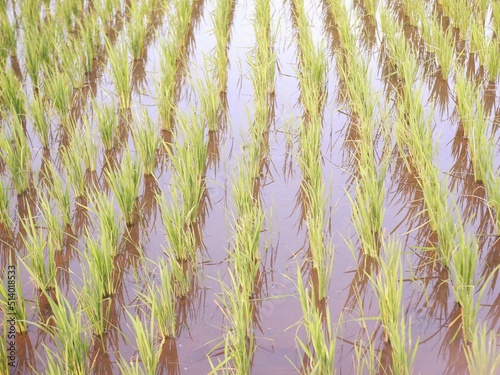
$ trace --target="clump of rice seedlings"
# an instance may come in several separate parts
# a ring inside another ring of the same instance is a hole
[[[500,365],[500,352],[497,343],[497,336],[494,330],[489,330],[487,327],[486,322],[479,327],[475,329],[474,336],[470,345],[464,345],[464,352],[470,374],[487,375],[494,375],[497,371]]]
[[[30,184],[31,158],[31,153],[27,138],[24,133],[21,121],[16,115],[11,118],[11,134],[10,138],[5,130],[0,135],[0,153],[9,170],[11,176],[11,180],[19,196],[26,192]]]
[[[52,35],[50,35],[51,31],[46,27],[39,28],[34,24],[28,22],[24,24],[23,32],[22,49],[25,60],[25,64],[28,75],[30,76],[33,87],[38,88],[40,87],[41,74],[44,67],[48,62],[52,53],[53,45],[51,42]]]
[[[12,221],[10,217],[10,205],[9,190],[4,183],[3,179],[0,179],[0,224],[5,228],[10,228]]]
[[[27,323],[28,325],[26,303],[27,301],[24,297],[22,284],[20,279],[21,278],[17,277],[15,283],[15,293],[16,299],[13,305],[9,296],[10,291],[4,286],[8,283],[0,283],[0,305],[4,315],[4,317],[9,316],[14,316],[16,332],[20,334],[27,334]],[[3,319],[4,322],[7,322],[7,319]],[[7,336],[3,336],[4,338]]]
[[[273,47],[275,38],[271,30],[271,14],[270,1],[266,0],[258,0],[256,3],[254,29],[255,35],[259,36],[254,53],[255,55],[255,63],[256,69],[254,75],[256,76],[256,80],[262,83],[256,86],[259,86],[266,89],[265,90],[269,95],[275,92],[275,63],[276,59],[274,49]]]
[[[99,230],[101,246],[109,251],[112,258],[117,254],[118,250],[120,227],[116,220],[116,216],[114,208],[114,201],[108,198],[106,194],[94,189],[90,195],[90,200],[93,207],[93,210],[97,217],[99,224]]]
[[[172,283],[172,276],[167,263],[162,259],[158,262],[159,278],[159,285],[155,285],[152,280],[148,282],[146,291],[138,293],[139,297],[148,307],[151,313],[151,319],[155,319],[161,334],[164,337],[176,338],[176,312],[177,302],[175,292]]]
[[[216,38],[215,57],[217,74],[219,83],[218,90],[220,92],[225,92],[227,85],[227,67],[228,63],[227,48],[230,36],[231,23],[235,2],[234,0],[218,0],[216,6],[215,12],[213,16],[214,32]],[[215,89],[215,83],[213,83],[214,87]]]
[[[151,119],[148,113],[144,110],[141,118],[136,120],[132,129],[132,133],[134,141],[134,145],[139,154],[143,170],[145,175],[153,175],[156,164],[156,156],[160,142],[160,138],[155,125]]]
[[[62,78],[65,78],[65,83],[69,86],[71,90],[74,88],[79,88],[83,86],[85,74],[85,68],[81,61],[82,59],[80,55],[74,51],[81,51],[80,42],[77,38],[72,36],[67,38],[65,42],[60,44],[56,44],[56,50],[60,58],[61,70],[63,73]]]
[[[178,137],[172,146],[172,149],[167,148],[174,171],[172,178],[175,185],[182,199],[182,216],[186,219],[186,223],[195,223],[200,203],[205,190],[203,182],[207,155],[207,146],[205,139],[204,128],[200,120],[194,113],[187,115],[180,113],[178,116],[178,124],[179,130]],[[182,145],[178,140],[182,137],[183,141]]]
[[[442,76],[446,80],[448,77],[452,68],[453,63],[454,49],[454,45],[452,33],[451,29],[448,29],[444,34],[441,30],[441,26],[435,22],[430,22],[430,29],[431,39],[434,43],[430,45],[432,47],[431,51],[435,53],[437,61],[441,69]]]
[[[2,50],[14,56],[16,55],[16,40],[15,29],[11,24],[8,17],[7,13],[3,10],[1,15],[0,13],[0,35],[2,35]]]
[[[22,224],[26,233],[23,239],[24,244],[28,254],[27,261],[21,260],[35,282],[38,288],[42,290],[53,289],[56,285],[55,247],[51,246],[48,246],[48,239],[41,228],[37,225],[29,207],[28,208],[29,215],[26,221],[22,221]],[[47,263],[45,260],[45,256],[44,252],[47,247]]]
[[[388,243],[384,243],[384,252],[380,257],[380,272],[375,278],[370,277],[378,301],[380,312],[380,320],[385,332],[386,338],[386,342],[390,342],[392,350],[392,364],[393,372],[399,374],[411,374],[412,365],[418,348],[418,343],[411,347],[411,322],[408,327],[405,321],[404,310],[402,305],[403,287],[403,275],[401,261],[401,244],[391,238]],[[407,347],[407,339],[410,347]]]
[[[100,41],[99,27],[98,22],[95,15],[91,14],[89,18],[82,22],[80,26],[81,34],[81,41],[83,49],[83,53],[84,69],[85,73],[89,74],[93,71],[96,51],[100,44],[101,40]]]
[[[109,62],[111,71],[110,71],[118,98],[119,105],[122,110],[126,110],[130,108],[131,102],[131,73],[128,55],[128,51],[124,43],[124,42],[119,43],[114,46],[112,46],[110,41],[106,40],[106,50],[109,58]]]
[[[113,255],[115,250],[110,245],[110,244],[104,241],[99,242],[91,238],[87,234],[86,243],[87,252],[86,250],[83,254],[88,264],[88,268],[85,273],[87,273],[90,279],[95,283],[100,284],[100,289],[103,294],[101,297],[106,298],[112,296],[115,291],[115,285],[113,279],[114,260]]]
[[[44,85],[43,85],[46,96],[50,99],[52,106],[55,109],[59,116],[60,121],[64,126],[69,124],[69,118],[70,108],[72,101],[73,94],[71,85],[68,82],[69,78],[66,73],[55,71],[47,74],[44,78]]]
[[[475,238],[466,238],[462,232],[459,238],[458,248],[452,254],[452,260],[450,267],[452,278],[452,284],[455,297],[461,308],[461,317],[463,329],[463,334],[465,341],[470,342],[475,336],[476,320],[479,307],[479,303],[474,302],[474,295],[476,287],[475,278],[476,266],[478,258],[478,245]]]
[[[161,42],[160,51],[160,75],[159,79],[156,83],[157,104],[159,116],[162,122],[162,128],[166,130],[171,129],[173,125],[173,121],[176,104],[175,91],[177,75],[177,49],[176,49],[171,36],[167,36],[167,38]]]
[[[63,184],[62,178],[56,170],[53,163],[51,162],[46,165],[46,177],[49,182],[48,194],[54,202],[62,218],[63,222],[66,226],[71,226],[72,222],[71,215],[71,206],[70,191],[69,184]]]
[[[185,216],[182,205],[179,201],[179,192],[175,186],[170,192],[171,200],[168,204],[164,194],[160,194],[156,196],[157,201],[161,211],[162,220],[166,231],[166,235],[168,242],[168,247],[170,253],[174,254],[176,259],[181,260],[186,260],[195,259],[196,255],[196,240],[193,232],[189,227],[190,223]]]
[[[215,365],[210,361],[213,373],[220,371],[233,372],[245,374],[249,373],[252,365],[255,348],[255,334],[252,325],[252,318],[253,310],[251,302],[249,298],[241,298],[238,294],[238,284],[235,274],[229,269],[229,275],[231,280],[231,284],[227,285],[221,281],[221,294],[216,296],[223,312],[227,326],[226,333],[223,343],[224,347],[224,360]]]
[[[79,292],[74,289],[75,294],[78,296],[78,303],[82,312],[85,314],[91,330],[94,335],[102,338],[105,333],[109,328],[109,317],[111,305],[111,300],[103,297],[106,293],[102,284],[94,280],[85,273],[83,274],[84,280],[83,286]]]
[[[160,358],[161,350],[161,345],[156,348],[154,344],[155,332],[155,328],[154,321],[151,317],[149,325],[143,323],[138,315],[134,316],[131,313],[127,312],[130,320],[131,320],[138,351],[144,370],[141,372],[139,365],[139,357],[129,363],[124,360],[121,356],[118,365],[121,373],[132,374],[142,374],[155,375]]]
[[[61,160],[65,170],[67,178],[73,189],[75,197],[81,197],[85,196],[86,189],[85,172],[85,165],[82,159],[80,152],[80,148],[78,147],[78,143],[74,137],[70,142],[69,146],[61,150]]]
[[[80,157],[81,157],[84,163],[86,170],[92,172],[96,171],[99,154],[99,144],[97,139],[91,130],[91,127],[86,118],[84,118],[82,128],[78,129],[75,127],[71,129],[71,139],[74,144],[74,147],[79,150]]]
[[[108,105],[104,103],[99,104],[96,100],[93,104],[93,109],[96,116],[97,127],[99,131],[102,142],[106,151],[112,150],[115,145],[117,135],[118,131],[118,117],[113,105],[112,104]]]
[[[302,370],[305,373],[334,374],[335,365],[335,360],[336,338],[332,330],[332,324],[328,305],[323,312],[319,310],[314,301],[314,297],[309,294],[306,289],[300,271],[298,267],[297,283],[297,287],[303,315],[302,321],[307,335],[307,341],[303,341],[297,336],[296,338],[297,344],[307,357],[307,362]]]
[[[43,147],[47,149],[49,146],[51,131],[50,123],[47,121],[46,114],[45,105],[44,107],[43,99],[40,95],[36,95],[31,103],[29,107],[29,114],[33,127],[39,138]]]
[[[47,196],[42,195],[39,199],[39,206],[40,212],[47,235],[47,244],[49,249],[49,253],[58,251],[62,251],[63,247],[63,241],[64,235],[59,215],[56,214],[53,209]]]
[[[62,373],[66,372],[77,375],[82,375],[91,373],[93,365],[88,363],[88,353],[90,345],[90,341],[84,328],[81,311],[75,311],[68,300],[57,287],[55,292],[55,300],[48,298],[53,314],[52,319],[55,325],[48,327],[38,325],[43,329],[49,333],[53,337],[57,351],[57,354],[44,345],[47,356],[47,361],[52,362],[52,367],[57,369],[55,373]]]
[[[134,214],[140,186],[142,178],[142,170],[141,166],[137,160],[133,161],[129,149],[124,154],[122,160],[121,168],[115,171],[111,170],[106,170],[106,176],[108,183],[112,190],[123,215],[126,224],[131,226],[134,222]]]
[[[0,87],[2,87],[2,91],[0,91],[0,97],[1,101],[6,105],[11,112],[19,117],[23,117],[26,113],[25,102],[25,94],[19,81],[13,69],[10,68],[3,71],[0,75]]]
[[[220,95],[217,89],[215,80],[209,70],[212,65],[209,60],[208,64],[205,57],[205,62],[204,79],[197,81],[196,88],[198,99],[208,127],[209,131],[217,131],[217,125],[220,113]]]
[[[147,13],[148,7],[146,2],[132,2],[129,6],[130,19],[127,25],[128,39],[129,47],[131,51],[132,55],[135,60],[139,59],[142,55],[146,36],[147,32]]]

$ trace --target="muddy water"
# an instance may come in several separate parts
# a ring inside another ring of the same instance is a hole
[[[297,347],[296,336],[305,339],[305,333],[299,324],[302,314],[295,283],[298,268],[309,278],[307,262],[308,241],[300,190],[301,172],[297,162],[299,121],[303,113],[298,78],[298,52],[289,2],[273,1],[273,26],[276,31],[277,78],[274,113],[269,134],[269,156],[265,163],[259,189],[265,220],[262,236],[262,261],[258,298],[254,301],[256,349],[253,359],[252,373],[297,373],[304,364],[303,352]],[[167,340],[162,347],[159,373],[209,373],[208,355],[214,363],[223,359],[223,350],[218,344],[223,340],[226,323],[217,299],[222,282],[228,282],[228,257],[234,232],[234,221],[231,180],[239,161],[251,122],[253,91],[249,77],[248,55],[255,43],[251,21],[254,8],[253,2],[239,1],[234,10],[228,56],[227,123],[214,133],[207,135],[209,146],[206,174],[206,191],[200,216],[200,251],[190,294],[179,302],[177,314],[177,338]],[[354,195],[356,165],[352,146],[356,139],[354,125],[346,107],[336,68],[337,34],[327,15],[324,1],[310,3],[307,8],[315,42],[323,43],[329,58],[328,95],[323,117],[322,161],[328,197],[326,238],[331,242],[334,261],[327,302],[337,331],[336,367],[342,375],[356,373],[354,343],[372,341],[383,368],[389,364],[390,347],[384,343],[384,331],[374,317],[378,316],[378,305],[368,277],[378,267],[362,257],[361,245],[351,222],[351,208],[347,194]],[[405,272],[403,303],[407,320],[411,321],[413,342],[420,340],[413,369],[416,374],[462,374],[467,372],[458,320],[460,312],[453,296],[448,273],[435,259],[437,238],[426,223],[422,193],[415,178],[395,151],[386,175],[384,231],[401,239]],[[166,154],[160,150],[154,179],[144,179],[141,187],[139,221],[122,234],[115,278],[117,290],[110,302],[112,327],[101,340],[93,340],[89,355],[95,361],[95,374],[118,374],[117,357],[130,359],[138,356],[128,314],[143,314],[137,293],[156,272],[150,262],[164,257],[165,232],[154,196],[158,191],[168,195],[171,173]],[[433,113],[433,135],[437,149],[435,161],[469,233],[478,235],[480,253],[476,276],[485,279],[500,261],[500,246],[497,241],[495,223],[484,200],[484,187],[474,181],[465,140],[454,112],[453,82],[430,72],[421,59],[422,100],[429,115]],[[214,2],[198,0],[195,5],[183,71],[179,75],[178,107],[184,112],[197,105],[193,81],[203,77],[204,56],[213,53],[215,38],[211,30]],[[64,251],[57,256],[58,285],[74,307],[86,266],[84,258],[86,230],[94,231],[95,215],[87,211],[88,201],[82,198],[73,204],[73,228],[67,233]],[[168,32],[168,16],[159,10],[151,20],[157,32],[150,33],[143,59],[133,64],[133,108],[128,116],[133,119],[144,107],[153,119],[157,118],[154,80],[159,69],[159,39]],[[380,99],[381,109],[394,112],[393,93],[388,85],[377,20],[364,15],[362,5],[354,4],[351,9],[361,21],[360,48],[370,67],[370,82]],[[27,204],[36,212],[35,194],[17,198],[13,189],[10,196],[12,231],[3,231],[0,245],[2,269],[6,269],[12,258],[24,258],[26,254],[22,239],[24,232],[18,218],[27,215]],[[56,351],[53,340],[35,324],[30,324],[27,335],[17,335],[17,374],[33,373],[32,367],[43,373],[45,366],[45,346]],[[81,90],[81,108],[74,108],[75,113],[85,113],[91,97],[111,103],[114,90],[103,53],[102,66],[96,64],[89,90]],[[47,321],[52,313],[46,297],[38,291],[24,267],[19,264],[18,271],[28,306],[28,321],[35,323]],[[38,176],[45,160],[53,160],[61,171],[58,148],[65,138],[56,132],[59,124],[55,120],[52,127],[54,138],[50,151],[43,152],[30,123],[26,124],[33,158],[34,179]],[[478,320],[498,332],[500,317],[499,287],[494,276],[483,297]],[[98,169],[92,177],[111,195],[103,171],[121,160],[122,150],[118,149],[107,160],[101,155]],[[485,98],[491,123],[499,114],[497,87],[490,84]],[[125,32],[127,15],[120,13],[114,23],[117,39]],[[381,134],[375,134],[375,146],[379,156],[387,145]],[[135,152],[126,124],[122,124],[122,139]],[[11,179],[2,162],[2,181]],[[169,142],[173,135],[164,132],[161,136]],[[407,36],[418,39],[418,30]],[[25,65],[22,57],[19,62],[21,73]],[[472,63],[474,75],[481,69]],[[500,158],[496,156],[494,163],[498,169]]]

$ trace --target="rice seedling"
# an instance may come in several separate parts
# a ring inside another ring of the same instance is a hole
[[[196,81],[196,90],[199,102],[207,124],[209,131],[216,131],[219,117],[220,115],[220,96],[218,92],[215,80],[210,72],[213,63],[205,57],[205,62],[204,79]]]
[[[486,375],[494,375],[497,371],[500,365],[500,352],[498,351],[496,332],[488,329],[485,322],[474,330],[474,336],[470,345],[464,345],[464,351],[469,371],[471,374]]]
[[[219,81],[218,88],[218,92],[225,92],[227,85],[227,67],[228,63],[227,48],[230,36],[230,26],[235,3],[234,0],[218,0],[216,6],[215,12],[213,16],[214,32],[216,39],[215,56],[217,76]],[[214,87],[215,89],[215,82],[211,83]]]
[[[136,338],[137,349],[145,371],[139,371],[139,358],[132,362],[128,363],[122,359],[117,363],[122,373],[133,374],[142,373],[150,375],[154,375],[158,366],[161,350],[161,344],[159,347],[155,347],[154,342],[155,332],[154,319],[150,319],[149,327],[142,322],[139,316],[134,316],[129,312],[127,312],[130,320],[131,320],[135,338]]]
[[[59,288],[55,288],[55,300],[48,298],[49,303],[53,313],[52,319],[55,326],[48,327],[36,324],[41,328],[51,334],[54,339],[55,345],[57,350],[57,354],[44,345],[46,349],[48,360],[52,361],[54,366],[56,364],[55,360],[58,360],[58,367],[64,365],[65,372],[81,375],[90,373],[93,365],[88,363],[88,353],[90,345],[90,341],[85,331],[83,324],[81,311],[75,312],[69,301],[62,293]]]
[[[118,117],[113,105],[107,105],[103,103],[99,104],[96,100],[92,106],[96,117],[97,127],[99,131],[102,142],[106,151],[108,151],[114,148],[118,131]]]
[[[48,148],[49,146],[51,131],[51,127],[49,122],[46,117],[45,108],[43,100],[41,96],[37,95],[34,98],[29,107],[29,113],[34,129],[38,136],[44,148]]]
[[[44,77],[44,85],[43,85],[46,96],[50,99],[52,106],[56,111],[58,113],[60,122],[64,126],[69,125],[69,116],[73,93],[72,88],[68,83],[69,78],[67,74],[63,72],[53,72]]]
[[[410,374],[418,346],[418,342],[411,348],[411,321],[408,327],[408,331],[402,306],[403,284],[403,277],[401,259],[401,246],[399,242],[391,238],[383,245],[384,252],[380,259],[380,273],[374,277],[369,276],[373,286],[379,304],[380,314],[380,320],[385,332],[386,342],[390,342],[392,350],[392,367],[394,373],[403,374]],[[407,341],[408,339],[409,347],[407,347]]]
[[[92,15],[80,24],[81,34],[81,43],[83,48],[83,52],[84,70],[86,74],[90,74],[94,68],[94,63],[96,55],[96,50],[100,44],[100,39],[99,26],[97,18],[93,15]]]
[[[132,129],[132,134],[134,141],[134,145],[139,154],[142,165],[142,169],[145,175],[153,175],[156,164],[156,156],[160,142],[160,138],[155,125],[149,116],[149,114],[144,110],[142,114],[142,117],[134,122],[135,124]]]
[[[113,271],[114,267],[113,256],[114,249],[111,248],[108,243],[104,242],[99,243],[99,242],[87,236],[86,241],[86,247],[87,251],[83,253],[88,265],[88,269],[85,272],[93,282],[97,283],[101,286],[99,290],[103,293],[101,297],[106,298],[112,296],[115,291],[115,285],[113,279]]]
[[[182,216],[186,219],[186,223],[195,223],[199,207],[205,189],[203,183],[206,159],[207,155],[207,145],[205,141],[204,128],[199,119],[193,114],[189,115],[179,114],[178,118],[179,136],[185,140],[183,144],[177,141],[172,146],[172,150],[166,147],[174,170],[173,179],[182,199]]]
[[[15,28],[11,24],[7,15],[5,11],[0,16],[0,35],[2,35],[1,43],[2,45],[1,49],[12,56],[16,56],[16,39]]]
[[[161,42],[160,51],[161,68],[158,81],[156,81],[156,92],[157,96],[156,100],[159,116],[162,122],[162,127],[164,130],[168,130],[172,128],[174,115],[176,104],[175,92],[177,72],[177,50],[171,36]]]
[[[65,43],[57,43],[55,47],[60,60],[62,76],[60,77],[65,79],[66,85],[68,85],[72,96],[72,89],[80,88],[83,86],[86,70],[82,61],[85,57],[74,52],[77,51],[81,51],[80,41],[75,37],[67,37]]]
[[[115,171],[111,170],[106,170],[106,176],[108,183],[114,194],[116,200],[122,212],[126,224],[130,225],[134,223],[134,216],[136,204],[142,179],[142,168],[137,160],[133,161],[129,149],[124,154],[122,160],[121,168]]]
[[[9,190],[5,183],[4,183],[3,179],[0,179],[0,223],[5,229],[10,228],[12,221],[10,217],[10,205]]]
[[[332,330],[332,324],[328,305],[322,313],[314,303],[314,297],[309,294],[306,289],[300,271],[298,267],[297,276],[297,287],[303,314],[303,324],[306,331],[307,339],[305,342],[296,335],[297,346],[307,355],[308,362],[302,370],[304,373],[312,373],[331,374],[335,373],[335,360],[336,338]]]
[[[46,165],[46,178],[50,182],[48,190],[48,194],[55,204],[62,218],[64,225],[68,226],[72,226],[71,210],[71,206],[70,191],[69,184],[63,184],[62,178],[56,170],[53,163],[51,162]]]
[[[54,253],[57,251],[62,251],[63,247],[63,239],[64,235],[59,215],[56,214],[53,209],[48,198],[42,195],[39,199],[39,208],[42,219],[44,224],[45,230],[47,234],[47,244],[49,249],[49,253]]]
[[[172,199],[169,205],[163,193],[156,196],[157,201],[161,211],[162,219],[166,231],[166,235],[168,242],[168,251],[174,255],[177,260],[186,260],[195,259],[196,255],[196,241],[193,233],[189,228],[190,223],[184,214],[184,211],[178,199],[179,193],[178,189],[175,186],[170,193]]]
[[[135,60],[139,59],[143,54],[144,44],[147,32],[147,3],[141,2],[132,2],[129,6],[129,10],[130,18],[127,29],[128,33],[128,41],[131,52],[134,59]]]
[[[77,141],[73,139],[68,147],[64,149],[62,149],[60,154],[62,163],[64,167],[66,174],[67,180],[71,185],[73,189],[75,197],[81,197],[85,196],[86,191],[85,170],[85,166],[81,156]]]
[[[8,167],[13,185],[19,196],[25,193],[29,187],[30,183],[31,159],[31,153],[27,138],[26,138],[21,121],[17,116],[11,117],[11,134],[10,138],[5,130],[0,135],[0,152],[3,160]]]
[[[228,372],[244,373],[249,373],[251,368],[255,349],[255,334],[251,326],[252,318],[252,306],[249,298],[240,298],[234,291],[238,290],[238,284],[236,275],[229,269],[229,274],[231,281],[230,285],[221,282],[221,294],[217,295],[217,298],[223,311],[227,326],[225,337],[223,341],[224,349],[224,360],[215,365],[211,363],[212,373],[216,373],[221,370]]]
[[[26,112],[25,104],[26,100],[26,96],[18,79],[13,69],[9,68],[10,69],[3,70],[0,76],[0,87],[2,87],[0,94],[1,103],[7,106],[8,109],[15,115],[21,118],[25,116]]]
[[[128,51],[124,43],[124,42],[112,46],[110,41],[106,40],[105,44],[109,60],[110,71],[120,107],[120,109],[125,110],[129,109],[131,104],[131,75],[130,66],[128,58]]]
[[[452,284],[455,297],[457,301],[460,305],[462,310],[461,318],[462,322],[464,339],[468,342],[472,341],[475,335],[476,321],[479,305],[474,300],[475,284],[475,274],[478,257],[478,246],[475,238],[466,238],[462,232],[459,238],[458,248],[452,254],[451,272],[452,276]]]
[[[73,290],[78,297],[78,303],[81,311],[85,314],[91,330],[94,335],[102,338],[103,336],[109,328],[109,319],[111,304],[111,299],[105,298],[106,292],[101,283],[96,282],[85,273],[83,274],[84,280],[83,286],[79,292]]]
[[[90,200],[93,207],[93,212],[98,216],[100,240],[102,248],[109,252],[110,256],[115,257],[118,251],[120,227],[116,220],[116,216],[114,208],[114,201],[108,198],[106,194],[94,189],[90,195]]]
[[[24,296],[22,283],[20,279],[16,277],[15,284],[15,291],[13,294],[11,288],[6,288],[3,282],[0,285],[0,306],[4,316],[3,322],[7,325],[7,319],[4,317],[14,318],[16,332],[20,334],[26,334],[28,322],[27,315],[27,301]],[[15,301],[12,301],[12,297],[15,297]],[[2,336],[5,338],[8,336]]]
[[[158,325],[160,332],[163,337],[176,338],[176,310],[177,304],[175,292],[172,283],[172,276],[167,263],[161,258],[158,263],[159,279],[159,285],[155,285],[153,280],[147,282],[146,292],[138,292],[139,297],[148,307],[151,313],[151,320],[155,319]]]

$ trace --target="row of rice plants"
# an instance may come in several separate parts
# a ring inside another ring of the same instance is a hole
[[[175,0],[172,5],[171,13],[169,17],[169,32],[166,38],[161,41],[160,54],[160,64],[161,70],[156,85],[156,98],[159,116],[163,129],[167,130],[172,128],[174,121],[177,98],[176,88],[184,62],[184,57],[188,48],[189,36],[193,7],[193,0]]]
[[[252,324],[255,306],[252,300],[255,296],[255,286],[258,281],[261,258],[260,250],[261,244],[260,232],[263,228],[265,214],[262,210],[259,194],[255,188],[260,182],[260,176],[267,153],[267,136],[269,131],[270,113],[272,104],[268,95],[270,87],[274,87],[274,76],[275,62],[270,22],[271,13],[269,0],[259,0],[256,4],[254,23],[254,30],[256,37],[256,45],[249,59],[252,70],[252,83],[254,91],[254,118],[249,130],[248,142],[244,146],[245,152],[242,156],[238,166],[238,171],[233,176],[232,187],[237,216],[234,228],[233,245],[230,254],[232,267],[230,271],[231,285],[222,285],[222,294],[220,298],[229,327],[224,339],[224,351],[225,359],[216,366],[212,364],[213,370],[228,369],[230,365],[239,373],[249,373],[255,348],[254,343],[255,339]]]
[[[432,131],[429,117],[426,118],[420,98],[421,88],[414,89],[417,76],[417,63],[413,52],[402,35],[398,33],[399,27],[388,11],[384,9],[381,14],[382,28],[385,34],[385,42],[389,57],[394,66],[401,83],[397,100],[396,119],[396,139],[400,155],[408,166],[409,171],[414,171],[418,177],[419,184],[423,192],[427,215],[431,229],[437,233],[440,244],[439,248],[440,260],[445,267],[449,267],[452,252],[455,246],[455,241],[457,230],[449,204],[449,192],[439,178],[440,171],[434,163],[435,148],[433,144]]]
[[[325,86],[328,66],[324,46],[315,46],[306,13],[303,0],[291,1],[293,19],[297,28],[297,35],[299,50],[299,82],[301,90],[301,101],[304,111],[299,139],[299,165],[303,174],[301,189],[304,195],[304,205],[307,211],[306,219],[309,236],[309,244],[312,261],[313,269],[318,275],[318,283],[317,288],[314,292],[319,300],[326,298],[333,255],[333,250],[325,242],[324,233],[326,200],[324,195],[325,189],[321,161],[321,153],[320,149],[322,128],[322,115],[326,97]]]
[[[306,332],[307,339],[306,343],[297,336],[296,340],[299,350],[304,351],[305,360],[302,372],[332,373],[334,368],[335,350],[335,337],[332,332],[332,328],[328,306],[323,307],[326,302],[327,293],[333,261],[333,248],[326,242],[324,229],[326,200],[324,195],[325,189],[323,178],[320,147],[322,130],[322,117],[326,96],[325,88],[328,65],[326,58],[326,52],[323,45],[315,46],[304,4],[302,0],[293,0],[291,4],[293,20],[297,29],[297,37],[299,49],[299,81],[301,92],[301,102],[304,110],[299,139],[299,164],[303,175],[301,186],[304,198],[303,203],[307,209],[306,217],[309,239],[309,246],[312,259],[312,266],[311,275],[317,276],[317,283],[310,279],[311,287],[309,295],[304,285],[299,268],[297,285],[303,313],[302,324]]]
[[[340,78],[344,83],[351,110],[351,117],[357,128],[357,134],[359,138],[355,140],[355,156],[357,164],[356,179],[356,200],[351,199],[353,223],[360,237],[364,253],[377,260],[384,213],[383,206],[385,194],[384,186],[386,162],[382,162],[382,166],[378,172],[374,148],[375,144],[373,138],[374,126],[377,122],[375,117],[377,98],[368,80],[368,63],[359,56],[356,41],[356,36],[352,34],[347,10],[343,4],[334,0],[330,0],[330,13],[335,21],[338,30],[341,48],[337,57],[337,66]]]
[[[494,210],[496,217],[497,230],[500,230],[500,178],[494,170],[493,162],[495,151],[494,135],[487,136],[489,131],[488,122],[481,93],[481,88],[466,78],[462,71],[458,70],[456,73],[455,91],[456,95],[456,107],[464,133],[464,137],[468,139],[468,146],[469,155],[473,168],[475,180],[483,184],[488,197],[487,204]]]
[[[478,303],[474,301],[474,279],[477,256],[477,246],[475,237],[467,239],[460,215],[457,221],[453,216],[448,202],[450,193],[448,189],[444,187],[439,177],[439,169],[433,164],[434,149],[430,124],[425,118],[423,108],[418,95],[415,95],[414,84],[417,72],[415,62],[406,62],[414,59],[414,54],[401,37],[397,38],[395,33],[398,27],[394,22],[389,14],[383,11],[382,17],[385,21],[387,35],[388,49],[390,53],[394,52],[393,59],[396,55],[396,49],[403,52],[404,60],[397,60],[397,74],[404,78],[398,104],[396,122],[397,141],[401,156],[407,161],[409,168],[414,168],[423,192],[426,211],[431,228],[436,232],[439,240],[440,261],[450,272],[451,280],[456,300],[460,304],[462,312],[461,317],[463,335],[466,341],[470,341],[476,328],[476,322]],[[405,148],[409,155],[404,152]],[[420,93],[420,89],[415,92]]]

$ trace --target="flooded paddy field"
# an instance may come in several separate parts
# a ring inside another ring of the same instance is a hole
[[[268,374],[308,373],[331,374],[495,374],[500,364],[500,287],[497,280],[500,261],[500,155],[498,150],[500,46],[500,4],[494,1],[322,0],[209,0],[116,0],[18,1],[0,0],[0,317],[3,329],[0,345],[0,373],[25,374],[203,374],[207,373]]]

